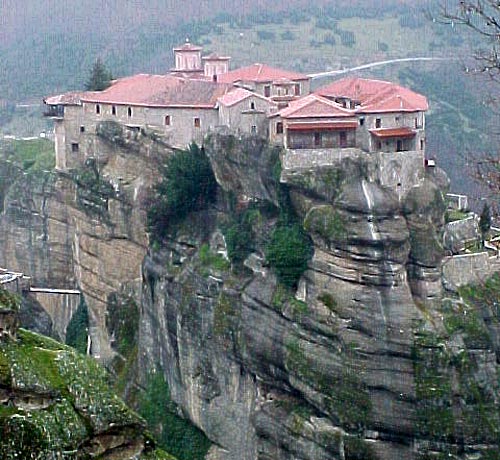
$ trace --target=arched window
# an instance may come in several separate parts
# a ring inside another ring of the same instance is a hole
[[[166,126],[170,126],[171,124],[171,119],[170,115],[166,115],[164,121]]]
[[[251,110],[255,110],[255,102],[252,101],[250,104],[250,108]]]
[[[128,117],[132,117],[133,112],[132,111],[132,107],[128,107]]]

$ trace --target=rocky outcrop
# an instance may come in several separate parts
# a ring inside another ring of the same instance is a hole
[[[146,434],[144,421],[127,407],[108,387],[106,372],[96,362],[57,342],[34,333],[21,329],[15,335],[11,324],[10,334],[0,336],[0,448],[3,460],[35,458],[58,458],[71,459],[98,458],[110,460],[115,459],[173,459],[155,448],[153,440]],[[0,301],[0,320],[4,320],[5,300],[13,299],[2,291]],[[18,313],[10,308],[12,314]]]
[[[67,172],[55,172],[32,175],[19,173],[6,193],[4,212],[0,219],[0,264],[12,270],[19,270],[31,276],[33,285],[56,288],[80,288],[85,298],[90,312],[92,355],[107,361],[114,355],[106,326],[108,299],[125,285],[135,285],[139,293],[140,268],[148,243],[145,227],[145,210],[147,193],[152,183],[157,180],[158,166],[172,150],[151,133],[130,131],[116,123],[107,122],[99,125],[93,144],[94,156],[82,161],[81,168]],[[64,329],[70,319],[64,305],[60,305],[61,316],[53,315],[53,321],[58,327],[58,336],[64,338]]]
[[[285,175],[294,209],[314,243],[314,253],[296,291],[283,288],[265,262],[265,238],[254,240],[254,251],[243,264],[246,269],[206,261],[215,260],[200,256],[200,248],[209,244],[215,258],[218,250],[213,238],[231,217],[222,205],[214,212],[190,217],[207,224],[200,228],[191,221],[160,250],[151,252],[144,261],[142,311],[139,354],[141,369],[157,366],[164,370],[173,397],[183,411],[218,447],[215,459],[419,459],[451,454],[453,458],[486,458],[499,448],[491,432],[474,433],[467,420],[484,403],[490,416],[495,411],[496,390],[487,390],[489,384],[495,386],[493,356],[483,344],[458,345],[468,334],[459,326],[450,327],[458,310],[474,314],[474,306],[451,307],[442,297],[440,270],[443,251],[440,243],[444,210],[442,191],[447,182],[439,171],[426,174],[402,196],[369,177],[370,165],[357,158],[348,158],[336,163],[309,168],[305,174]],[[276,224],[276,217],[263,202],[261,207],[253,203],[254,231],[267,232]],[[459,395],[470,394],[465,381],[481,387],[476,398],[465,404]],[[484,332],[482,315],[476,315],[478,328]],[[457,364],[462,358],[471,364],[470,369]]]
[[[163,373],[180,412],[206,433],[214,444],[210,457],[222,460],[323,460],[456,458],[492,458],[498,450],[498,394],[497,369],[498,317],[493,303],[484,308],[475,296],[443,298],[441,278],[445,177],[439,170],[409,169],[401,152],[396,159],[354,153],[307,163],[304,155],[292,165],[259,140],[214,137],[204,145],[222,190],[215,206],[189,215],[162,244],[148,249],[144,226],[145,192],[156,176],[155,166],[170,150],[149,133],[130,132],[111,124],[99,128],[99,156],[71,176],[60,175],[56,181],[72,233],[72,276],[83,292],[90,310],[94,354],[111,358],[122,335],[120,310],[137,320],[137,377],[142,384],[152,369]],[[293,290],[282,285],[266,258],[266,248],[275,227],[283,225],[284,215],[293,217],[311,239],[313,250],[308,267]],[[229,262],[226,257],[232,246],[229,235],[246,251],[240,260]],[[277,185],[281,163],[284,186]],[[416,151],[410,160],[415,165],[420,161]]]

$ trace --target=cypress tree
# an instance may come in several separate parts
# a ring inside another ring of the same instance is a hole
[[[106,67],[100,58],[98,58],[93,65],[89,78],[85,84],[85,89],[89,91],[101,91],[109,87],[111,83],[112,78],[112,74]]]

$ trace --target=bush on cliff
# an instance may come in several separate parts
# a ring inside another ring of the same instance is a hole
[[[311,243],[308,237],[300,225],[296,223],[289,222],[280,224],[276,227],[271,236],[270,241],[266,248],[266,258],[269,263],[276,273],[280,282],[286,286],[291,288],[296,287],[298,280],[307,267],[308,261],[311,255]]]
[[[214,201],[216,190],[216,181],[208,158],[203,149],[192,143],[187,150],[178,151],[169,158],[162,171],[162,179],[153,189],[153,193],[147,215],[147,226],[153,241],[159,241],[165,238],[173,225],[183,219],[191,212],[206,208],[208,204]]]

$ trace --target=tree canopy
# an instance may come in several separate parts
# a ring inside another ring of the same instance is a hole
[[[93,65],[88,79],[85,84],[85,89],[88,91],[101,91],[109,87],[112,79],[112,75],[103,62],[99,57]]]
[[[162,179],[153,189],[153,193],[147,216],[147,224],[153,240],[160,241],[167,236],[168,232],[174,224],[178,223],[191,212],[203,209],[215,199],[216,187],[216,181],[208,158],[203,148],[200,148],[193,142],[187,150],[178,151],[169,157],[162,171]]]

